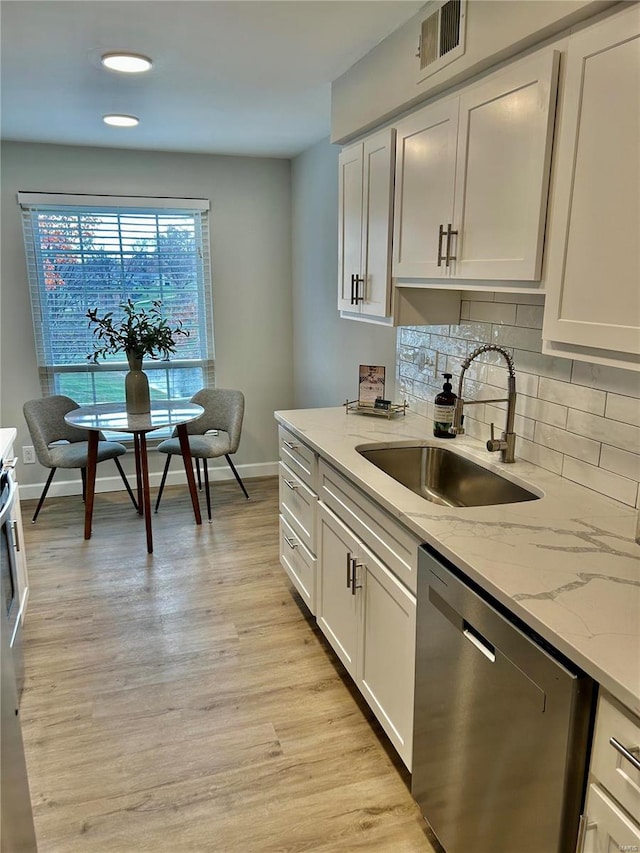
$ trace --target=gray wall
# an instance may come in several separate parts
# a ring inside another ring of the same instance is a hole
[[[396,329],[340,319],[337,308],[338,172],[338,147],[324,140],[295,158],[292,165],[292,281],[294,360],[293,365],[294,397],[296,408],[341,405],[347,398],[354,400],[358,391],[358,367],[359,363],[385,365],[387,378],[386,395],[394,394]]]
[[[15,426],[18,430],[16,449],[31,443],[21,412],[24,400],[41,396],[37,369],[17,190],[154,196],[201,197],[210,198],[216,368],[217,386],[243,389],[246,397],[246,412],[241,445],[236,458],[247,476],[271,473],[278,452],[273,410],[293,407],[293,362],[291,288],[291,164],[286,160],[158,153],[123,150],[14,143],[2,143],[1,224],[2,249],[0,375],[2,426]],[[43,483],[45,472],[40,465],[19,466],[21,486]],[[57,472],[56,477],[64,492],[65,479],[78,482],[77,472]],[[151,453],[152,482],[163,462]],[[23,496],[36,496],[36,489],[23,489]],[[102,477],[112,476],[106,465]]]

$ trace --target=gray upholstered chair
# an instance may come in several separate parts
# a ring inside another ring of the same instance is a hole
[[[88,447],[87,432],[67,424],[63,417],[69,412],[80,407],[73,399],[63,395],[54,395],[43,398],[27,401],[22,408],[38,460],[44,467],[51,469],[32,519],[35,523],[57,468],[75,469],[79,468],[81,472],[84,501],[86,486],[86,470],[88,459]],[[126,447],[119,443],[106,440],[102,432],[99,436],[97,461],[101,462],[109,459],[113,459],[133,504],[137,508],[137,503],[118,458],[126,453]]]
[[[192,396],[191,402],[201,405],[205,411],[200,417],[188,423],[187,428],[191,455],[195,459],[199,486],[200,484],[200,470],[199,461],[203,460],[204,478],[208,517],[211,522],[211,506],[207,460],[224,456],[245,496],[248,500],[249,495],[231,459],[231,455],[237,451],[240,441],[244,410],[244,395],[239,390],[204,388]],[[164,488],[172,456],[181,453],[179,440],[175,434],[172,437],[160,443],[157,450],[167,455],[155,508],[157,513]]]

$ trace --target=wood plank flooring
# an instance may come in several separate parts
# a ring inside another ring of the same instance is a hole
[[[154,523],[154,555],[146,554],[144,525],[123,493],[96,494],[92,540],[83,542],[83,504],[78,496],[47,499],[36,525],[29,523],[33,502],[23,502],[31,594],[24,633],[26,684],[22,699],[21,717],[40,853],[187,853],[271,853],[377,851],[384,853],[431,853],[438,848],[409,793],[409,775],[287,579],[278,561],[277,478],[248,481],[249,502],[234,482],[214,485],[212,524],[195,525],[185,485],[168,488]]]

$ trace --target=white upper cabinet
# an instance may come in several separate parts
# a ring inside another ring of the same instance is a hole
[[[396,171],[393,275],[399,278],[444,278],[486,280],[536,281],[541,278],[542,258],[559,60],[558,52],[549,50],[514,63],[458,95],[426,107],[398,124]]]
[[[389,128],[370,136],[362,142],[344,149],[339,156],[339,293],[338,306],[341,311],[376,318],[390,317],[391,309],[391,257],[393,184],[395,149],[395,129]]]
[[[557,145],[547,272],[547,292],[543,331],[543,351],[628,367],[640,368],[640,48],[640,8],[636,5],[570,37],[568,44]]]
[[[393,274],[397,277],[436,277],[444,275],[443,247],[446,240],[442,231],[453,219],[458,118],[458,98],[426,107],[399,123],[397,134]]]

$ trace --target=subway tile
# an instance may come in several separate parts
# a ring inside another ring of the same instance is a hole
[[[446,371],[454,376],[455,384],[454,388],[457,394],[457,383],[461,373],[463,359],[456,356],[448,355],[446,359]]]
[[[431,325],[427,327],[424,327],[431,335],[448,337],[450,334],[450,327],[447,323],[443,325]]]
[[[463,357],[466,355],[467,345],[465,340],[437,335],[431,335],[431,344],[433,348],[437,349],[439,353],[444,353]]]
[[[600,467],[607,470],[632,479],[636,481],[640,481],[640,447],[638,454],[603,444],[599,463]]]
[[[417,347],[429,345],[430,337],[429,333],[422,331],[415,327],[401,327],[400,342],[401,345],[412,346]]]
[[[557,380],[569,382],[571,378],[572,360],[516,349],[514,353],[514,359],[517,371],[524,371],[541,376],[557,379]]]
[[[397,360],[399,361],[417,363],[420,357],[422,351],[419,347],[400,345],[397,349]]]
[[[565,428],[567,423],[567,408],[556,404],[519,394],[516,400],[516,413],[556,427]]]
[[[541,351],[542,340],[540,330],[504,325],[493,325],[492,330],[492,339],[493,343],[504,346],[530,351],[537,352]]]
[[[517,392],[533,397],[538,396],[538,377],[534,375],[516,371],[516,384]],[[509,372],[506,367],[502,367],[498,365],[487,365],[487,380],[490,384],[507,390]]]
[[[606,396],[605,392],[594,389],[544,377],[540,379],[538,395],[541,399],[565,405],[570,408],[592,413],[596,415],[604,415]]]
[[[574,361],[572,372],[572,383],[599,389],[609,392],[635,397],[640,397],[640,373],[630,370],[603,365],[599,365],[588,362]]]
[[[563,466],[562,475],[572,481],[603,494],[607,495],[628,505],[634,506],[637,495],[637,485],[634,481],[578,460],[565,455]]]
[[[472,302],[493,302],[495,294],[491,291],[465,291],[465,298]]]
[[[473,322],[468,321],[451,327],[451,336],[457,338],[462,338],[469,341],[475,341],[478,345],[490,342],[492,332],[491,327],[491,323]]]
[[[545,297],[544,293],[507,293],[495,292],[494,296],[496,301],[505,302],[512,302],[516,304],[529,305],[544,305]]]
[[[506,404],[492,404],[485,406],[484,417],[487,423],[493,422],[497,432],[503,432],[506,418]],[[532,419],[516,415],[514,419],[514,429],[517,435],[533,442],[534,437],[536,422]]]
[[[534,329],[542,329],[543,315],[543,307],[535,305],[526,305],[518,304],[516,314],[516,325]]]
[[[521,458],[547,470],[560,475],[562,471],[562,465],[563,457],[561,453],[529,441],[525,439],[519,438],[516,442],[516,446],[515,453],[516,459]]]
[[[535,430],[535,442],[583,461],[597,466],[600,458],[600,443],[591,439],[583,437],[544,423],[537,423]]]
[[[567,430],[621,449],[637,448],[640,444],[640,427],[608,419],[573,409],[569,409],[567,421]]]
[[[609,418],[638,426],[640,426],[640,399],[633,397],[622,396],[608,392],[607,397],[605,415]]]
[[[473,321],[479,321],[514,326],[516,319],[516,306],[511,304],[492,302],[478,302],[470,304],[470,319]]]

